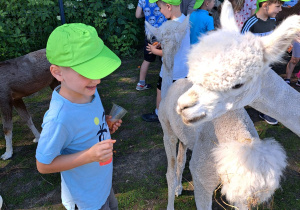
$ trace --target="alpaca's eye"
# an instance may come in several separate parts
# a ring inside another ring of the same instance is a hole
[[[243,84],[236,84],[236,85],[231,88],[233,89],[237,89],[243,86]]]

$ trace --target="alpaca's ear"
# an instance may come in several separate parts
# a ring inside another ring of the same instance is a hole
[[[145,22],[145,32],[148,40],[151,40],[154,35],[158,41],[161,41],[161,30],[158,28],[153,27],[151,24],[146,21]]]
[[[189,22],[190,15],[188,15],[183,22],[178,25],[174,31],[175,31],[174,36],[175,34],[176,41],[179,42],[182,40],[185,35],[187,31],[190,26],[190,20]]]
[[[298,38],[299,40],[300,28],[300,16],[298,15],[294,15],[289,17],[285,20],[269,35],[259,38],[261,39],[264,50],[264,60],[267,62],[272,63],[277,61],[280,60],[283,55],[286,51],[286,50],[293,40]]]
[[[233,9],[231,3],[227,0],[225,0],[223,4],[222,3],[222,8],[220,18],[221,25],[222,29],[239,32],[239,29],[236,23],[236,21],[234,15]]]

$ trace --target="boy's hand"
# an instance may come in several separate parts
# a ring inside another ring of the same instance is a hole
[[[157,45],[152,45],[148,43],[148,46],[146,46],[146,50],[149,51],[149,54],[157,54],[157,50],[161,48],[161,44],[159,43],[155,44]]]
[[[112,116],[106,115],[106,121],[108,125],[109,129],[111,135],[112,134],[117,130],[118,130],[118,129],[121,125],[122,121],[121,119],[116,121],[117,122],[110,122],[112,121],[108,120],[112,118]]]
[[[116,141],[117,140],[107,139],[109,140],[104,140],[98,143],[91,147],[88,151],[91,162],[105,162],[111,159],[113,155],[113,145]]]

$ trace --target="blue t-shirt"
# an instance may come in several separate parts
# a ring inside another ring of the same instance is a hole
[[[160,12],[160,8],[158,7],[156,3],[149,3],[149,0],[139,0],[138,5],[139,8],[140,6],[143,10],[145,18],[145,20],[151,24],[153,26],[157,28],[162,25],[162,23],[166,21],[167,20],[164,15]]]
[[[98,92],[95,93],[94,98],[90,103],[82,104],[73,103],[61,96],[58,92],[60,86],[53,91],[49,109],[45,114],[42,125],[43,129],[37,146],[36,157],[38,161],[44,164],[50,164],[56,156],[76,153],[82,151],[91,147],[101,140],[110,139],[109,129],[105,120],[105,114]],[[62,202],[66,209],[74,209],[76,204],[79,209],[89,210],[100,209],[106,201],[110,193],[112,185],[112,173],[113,167],[112,163],[100,167],[99,162],[93,162],[65,171],[61,172],[61,190]]]
[[[191,23],[190,32],[190,41],[191,45],[197,43],[202,35],[207,33],[209,31],[214,30],[214,24],[213,17],[209,16],[209,15],[208,11],[200,9],[199,9],[195,11],[190,15],[190,25]]]

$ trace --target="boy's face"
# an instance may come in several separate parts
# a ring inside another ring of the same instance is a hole
[[[100,82],[100,79],[96,80],[89,79],[77,73],[77,72],[72,69],[68,67],[62,67],[53,65],[52,70],[50,66],[50,70],[52,74],[57,80],[61,82],[61,88],[59,93],[64,97],[74,103],[87,103],[91,101],[91,95],[92,97],[95,93],[97,86]]]
[[[160,1],[158,1],[157,4],[160,9],[160,12],[167,18],[165,19],[170,19],[171,17],[171,9],[172,5],[164,3]]]
[[[208,0],[207,4],[207,8],[209,11],[212,10],[213,6],[214,8],[215,2],[214,0]]]
[[[281,6],[283,5],[280,3],[270,3],[272,4],[268,4],[266,8],[267,8],[266,10],[268,17],[275,18],[276,16],[282,9]]]

